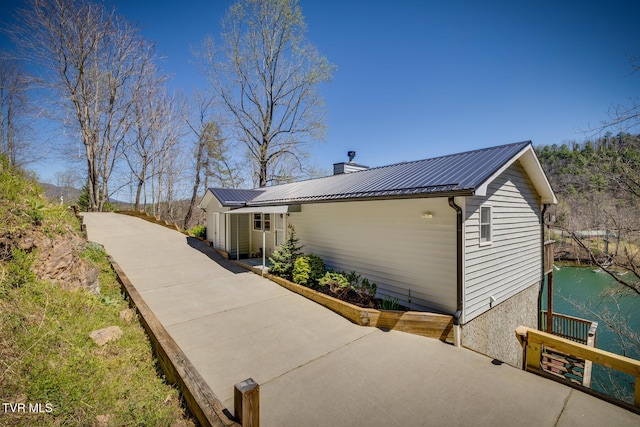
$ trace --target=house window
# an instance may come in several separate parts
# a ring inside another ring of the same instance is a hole
[[[263,231],[263,222],[264,224],[264,231],[270,231],[271,225],[271,221],[270,214],[255,213],[253,216],[253,229],[257,231]]]
[[[480,206],[480,245],[486,245],[491,243],[492,239],[492,213],[491,206]]]

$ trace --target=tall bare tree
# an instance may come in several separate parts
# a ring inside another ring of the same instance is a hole
[[[28,91],[31,85],[25,71],[18,61],[11,58],[5,53],[0,53],[0,153],[5,155],[12,165],[21,165],[26,159],[31,157],[27,151],[28,147],[25,134],[29,127],[27,122],[28,114]]]
[[[145,191],[146,184],[150,176],[150,170],[155,156],[160,155],[156,150],[165,146],[153,142],[161,137],[164,127],[171,123],[172,109],[176,103],[169,99],[166,90],[166,76],[157,75],[154,66],[150,66],[143,78],[144,82],[133,101],[132,117],[134,121],[126,146],[123,153],[132,174],[135,178],[136,183],[135,210],[139,210],[141,205],[141,198],[146,195]]]
[[[140,36],[138,29],[100,3],[95,3],[88,0],[30,0],[29,7],[21,10],[21,21],[13,32],[15,40],[47,72],[42,81],[55,95],[59,109],[55,109],[58,118],[76,133],[84,146],[90,209],[101,210],[109,195],[109,178],[119,160],[124,139],[131,125],[131,112],[136,94],[144,81],[143,77],[153,60],[153,47]]]
[[[227,114],[223,125],[230,125],[236,140],[244,144],[249,159],[255,164],[256,173],[253,180],[262,188],[269,183],[274,173],[274,167],[282,157],[292,157],[301,168],[303,160],[300,155],[306,152],[309,144],[323,137],[325,129],[321,99],[317,91],[319,85],[330,80],[334,67],[305,39],[306,26],[297,0],[241,0],[230,7],[224,20],[220,46],[211,38],[206,39],[201,53],[203,62],[215,95]]]
[[[184,172],[184,163],[185,155],[184,150],[180,143],[185,135],[183,122],[184,112],[184,100],[180,96],[172,95],[162,92],[162,96],[158,100],[154,113],[155,117],[153,130],[150,135],[151,143],[151,168],[150,172],[151,182],[151,201],[154,215],[162,215],[165,219],[176,222],[176,218],[173,212],[178,180]]]
[[[194,163],[193,174],[193,183],[190,201],[184,219],[185,228],[189,227],[198,197],[201,193],[203,184],[205,189],[211,181],[222,187],[237,188],[241,181],[238,175],[238,169],[233,163],[229,156],[225,141],[221,134],[221,130],[217,123],[212,119],[213,100],[200,93],[195,93],[192,117],[185,118],[187,125],[196,139],[193,151]]]

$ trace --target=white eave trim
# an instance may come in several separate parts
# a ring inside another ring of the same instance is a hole
[[[488,186],[492,182],[516,161],[519,160],[541,197],[542,204],[557,204],[557,199],[537,157],[533,149],[532,145],[529,144],[514,156],[492,175],[486,180],[475,190],[474,194],[480,196],[486,196]]]
[[[300,212],[301,210],[300,205],[279,205],[275,206],[268,206],[246,207],[231,210],[223,212],[226,214],[243,214],[254,213],[277,214],[281,214],[293,212]]]

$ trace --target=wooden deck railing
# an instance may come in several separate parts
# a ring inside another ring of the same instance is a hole
[[[542,320],[541,330],[549,332],[554,335],[587,345],[591,342],[592,347],[596,347],[596,336],[598,323],[583,319],[557,313],[552,313],[551,330],[548,329],[548,320],[547,311],[543,309],[541,318]]]
[[[524,369],[531,372],[542,374],[541,362],[545,348],[550,348],[577,358],[583,359],[630,375],[635,377],[634,406],[636,410],[640,410],[640,361],[592,347],[544,332],[522,326],[516,328],[516,336],[523,347],[524,355]]]
[[[546,349],[543,353],[541,368],[545,371],[551,374],[582,385],[586,387],[591,387],[591,382],[592,362],[568,354],[551,349]],[[596,335],[598,323],[583,319],[556,313],[552,313],[551,320],[551,328],[546,327],[549,317],[547,311],[543,311],[541,316],[542,322],[541,330],[545,331],[554,335],[592,347],[596,347]]]

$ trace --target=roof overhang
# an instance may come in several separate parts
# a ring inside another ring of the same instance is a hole
[[[225,214],[246,214],[253,213],[276,214],[280,214],[296,212],[301,212],[301,204],[294,204],[290,205],[286,205],[264,206],[258,206],[244,207],[223,212]]]
[[[208,189],[207,190],[198,205],[198,207],[204,210],[206,210],[206,209],[209,204],[213,199],[217,200],[217,199],[213,193]],[[220,203],[219,199],[217,203]]]
[[[557,204],[557,199],[549,182],[539,161],[531,144],[529,144],[514,156],[492,175],[476,188],[475,195],[482,196],[486,196],[488,186],[492,182],[516,161],[519,160],[532,182],[537,191],[540,195],[542,204]]]

